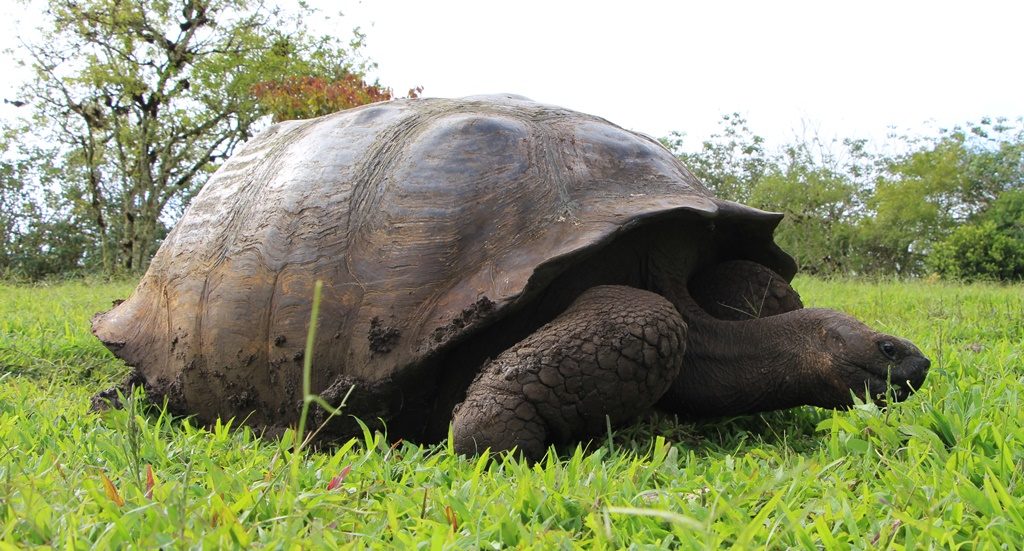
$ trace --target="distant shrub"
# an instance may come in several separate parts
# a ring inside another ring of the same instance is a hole
[[[959,227],[937,244],[928,259],[928,266],[941,276],[967,280],[979,279],[1024,280],[1024,190],[1003,192],[975,222]]]
[[[984,279],[1014,280],[1024,278],[1024,240],[1000,232],[996,224],[990,220],[979,224],[973,224],[960,227],[944,240],[937,244],[928,259],[929,267],[944,277],[967,280]]]

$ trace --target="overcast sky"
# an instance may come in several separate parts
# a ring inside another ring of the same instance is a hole
[[[753,130],[778,145],[807,127],[827,137],[866,137],[881,141],[890,125],[917,134],[986,116],[1024,116],[1024,2],[972,0],[959,2],[873,1],[742,2],[736,1],[661,2],[630,0],[614,2],[506,1],[386,1],[314,0],[326,15],[317,22],[319,28],[337,28],[342,35],[359,25],[368,37],[364,53],[380,65],[376,77],[399,93],[421,84],[425,95],[450,97],[493,92],[511,92],[605,117],[615,123],[657,137],[678,129],[687,133],[693,144],[712,133],[722,113],[738,111],[747,117]],[[0,44],[12,45],[17,15],[13,0],[1,0],[5,14]],[[0,68],[10,76],[9,59]],[[346,16],[326,18],[341,9]]]

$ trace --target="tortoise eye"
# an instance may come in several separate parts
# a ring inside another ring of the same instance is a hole
[[[897,358],[897,349],[895,345],[890,341],[881,341],[878,345],[881,352],[889,359],[895,361]]]

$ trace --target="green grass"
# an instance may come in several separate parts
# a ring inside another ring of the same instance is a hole
[[[248,430],[220,426],[207,430],[157,412],[123,411],[89,414],[90,395],[116,381],[125,371],[88,332],[89,317],[130,291],[131,285],[70,283],[46,287],[0,287],[0,549],[40,545],[84,549],[134,545],[141,547],[394,547],[441,548],[704,547],[828,548],[1018,547],[1024,543],[1024,402],[1024,288],[980,285],[797,281],[807,305],[842,308],[879,329],[912,339],[934,360],[926,386],[908,401],[883,410],[868,405],[844,413],[807,409],[695,424],[657,416],[583,447],[563,450],[532,466],[512,459],[459,458],[445,445],[427,449],[367,433],[334,449],[291,455],[290,437],[263,440]]]

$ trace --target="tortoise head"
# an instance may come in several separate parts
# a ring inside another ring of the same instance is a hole
[[[904,339],[875,331],[855,318],[835,311],[810,309],[802,314],[820,319],[820,331],[817,336],[824,348],[822,357],[816,365],[822,386],[811,403],[820,407],[841,408],[853,405],[853,396],[883,405],[887,400],[902,401],[922,386],[930,366],[930,360],[912,343]]]

